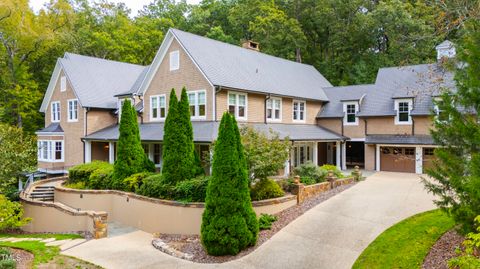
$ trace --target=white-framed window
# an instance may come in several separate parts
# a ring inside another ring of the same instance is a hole
[[[76,99],[70,99],[72,100],[68,100],[68,121],[70,122],[74,122],[78,121],[78,100]]]
[[[66,90],[66,78],[65,76],[61,76],[60,81],[60,90],[61,92],[65,92]]]
[[[60,103],[59,101],[55,101],[51,103],[51,122],[59,122],[60,120]]]
[[[358,110],[358,106],[356,102],[347,102],[343,104],[344,116],[344,125],[358,125],[358,118],[356,114],[357,114]]]
[[[407,125],[412,124],[410,112],[412,109],[412,103],[413,103],[411,99],[397,99],[399,100],[395,100],[395,109],[397,113],[395,119],[395,124],[400,125]]]
[[[272,121],[281,121],[282,98],[276,98],[272,97],[266,100],[266,106],[267,120]]]
[[[306,102],[304,101],[297,100],[293,100],[293,121],[298,122],[305,122],[306,116]]]
[[[229,92],[228,95],[228,111],[238,119],[242,120],[246,120],[247,118],[247,94],[245,93]]]
[[[64,160],[64,141],[62,140],[38,140],[37,144],[38,146],[38,152],[37,156],[39,161],[48,162],[63,162]]]
[[[440,122],[444,122],[448,120],[448,116],[446,114],[440,107],[443,101],[443,99],[439,97],[438,97],[434,99],[434,106],[435,120],[439,121]]]
[[[177,50],[170,52],[169,63],[170,61],[170,71],[178,70],[179,68],[180,63],[179,60],[179,51]]]
[[[190,106],[190,114],[192,119],[205,119],[206,117],[206,91],[204,90],[200,90],[196,91],[190,91],[187,93]]]
[[[150,117],[151,121],[162,120],[164,120],[166,116],[167,111],[166,110],[166,96],[164,93],[163,95],[159,95],[153,96],[150,97]]]

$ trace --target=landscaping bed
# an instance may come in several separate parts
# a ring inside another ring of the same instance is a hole
[[[324,201],[353,186],[354,184],[343,185],[319,194],[304,201],[302,204],[296,205],[276,214],[277,221],[273,222],[272,226],[270,230],[261,230],[258,235],[258,239],[256,245],[248,248],[242,251],[238,254],[234,256],[212,256],[207,254],[200,241],[200,237],[197,235],[179,235],[157,234],[156,238],[152,241],[152,245],[161,251],[173,256],[189,260],[200,263],[221,263],[236,259],[246,255],[253,251],[269,239],[284,227],[310,209]]]
[[[447,264],[448,260],[457,256],[456,249],[460,246],[465,239],[465,237],[460,234],[454,229],[453,229],[442,235],[442,236],[433,246],[430,250],[423,263],[422,268],[427,269],[449,269]]]

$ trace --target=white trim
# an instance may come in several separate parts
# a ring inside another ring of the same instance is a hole
[[[346,170],[347,169],[346,164],[346,142],[342,142],[344,143],[341,143],[341,149],[342,147],[341,156],[342,154],[341,158],[342,162],[341,163],[342,170]]]
[[[38,136],[64,136],[64,132],[36,132],[34,133]]]
[[[278,101],[279,101],[279,118],[268,118],[268,116],[266,116],[267,123],[268,122],[281,122],[282,120],[282,116],[283,108],[282,110],[283,104],[283,99],[280,97],[271,97],[265,101],[265,113],[266,113],[268,109],[267,104],[270,101],[272,108],[272,116],[276,115],[275,114],[275,109],[273,105],[273,100]]]
[[[79,106],[78,99],[68,99],[67,102],[67,122],[78,122],[79,111],[78,106]],[[75,119],[71,119],[70,116],[70,102],[76,102],[76,117]]]
[[[340,163],[341,163],[341,159],[342,143],[339,142],[341,141],[336,141],[336,167],[340,170],[342,169]]]
[[[306,122],[307,112],[307,104],[305,100],[293,99],[292,102],[292,121],[295,123],[304,123]],[[295,110],[294,107],[294,103],[297,103],[295,102],[299,103],[303,103],[304,105],[303,118],[302,120],[294,119]]]
[[[235,115],[236,120],[241,121],[247,121],[248,117],[248,93],[245,92],[229,91],[227,93],[227,111],[229,111],[229,105],[230,107],[229,99],[229,95],[231,94],[236,96],[235,101]],[[239,100],[238,96],[245,96],[245,107],[244,111],[245,113],[244,117],[240,117],[238,116],[239,108]]]
[[[150,115],[149,118],[151,122],[161,122],[165,121],[167,114],[167,103],[166,94],[162,94],[158,95],[154,95],[150,96],[149,103],[150,101],[149,105],[150,111],[149,110]],[[153,110],[152,99],[156,98],[158,102],[158,117],[154,118],[153,115]],[[165,101],[165,117],[161,117],[161,115],[160,108],[161,110],[160,103],[160,98],[163,97]]]
[[[377,145],[379,144],[375,145],[376,146],[375,153],[375,169],[376,171],[380,171],[380,149],[381,145]]]
[[[413,101],[410,97],[409,99],[396,99],[394,105],[394,110],[396,111],[395,120],[395,125],[411,125],[412,123],[412,117],[411,112],[413,108]],[[408,120],[407,122],[399,121],[399,112],[400,114],[399,107],[399,103],[404,103],[404,102],[408,103]]]
[[[164,58],[174,38],[179,43],[183,50],[200,72],[210,85],[213,89],[214,85],[213,84],[203,71],[194,60],[193,58],[185,48],[179,40],[173,33],[171,28],[167,33],[150,66],[145,77],[142,82],[139,88],[138,93],[143,93],[144,96],[150,84],[158,70],[158,69]]]
[[[169,65],[170,71],[175,71],[180,69],[180,55],[179,50],[174,50],[169,53]]]
[[[365,142],[366,138],[349,138],[351,139],[346,141],[349,142],[347,141],[353,142]]]
[[[91,161],[91,141],[85,141],[84,144],[85,147],[84,152],[85,156],[84,154],[84,159],[85,163],[90,163]]]
[[[115,160],[115,143],[113,142],[109,142],[109,162],[110,164],[114,164]]]
[[[61,105],[60,101],[53,101],[50,103],[51,121],[52,123],[56,123],[61,121]],[[58,109],[56,110],[54,110],[54,105],[55,105],[58,104]],[[56,114],[58,114],[58,119],[55,119],[57,118],[53,116]]]
[[[195,105],[194,103],[195,111],[195,116],[190,116],[191,120],[204,120],[206,119],[207,111],[207,93],[205,89],[201,89],[199,90],[195,90],[187,91],[187,96],[188,98],[189,94],[194,94],[195,96]],[[204,93],[205,99],[205,115],[201,116],[199,115],[200,111],[198,102],[199,98],[198,99],[199,93]],[[190,106],[190,99],[189,101],[189,108]]]
[[[345,126],[358,126],[359,124],[359,120],[357,114],[357,113],[359,110],[359,106],[358,102],[354,101],[349,101],[351,102],[343,102],[343,113],[344,111],[343,124]],[[355,107],[355,122],[348,122],[348,118],[347,107],[350,105],[354,105]]]

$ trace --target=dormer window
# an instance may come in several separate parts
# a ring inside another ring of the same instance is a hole
[[[400,100],[395,100],[395,109],[397,113],[396,117],[395,118],[395,124],[399,125],[406,124],[411,124],[411,117],[410,113],[412,109],[412,100],[408,99],[398,99]]]
[[[345,112],[344,121],[344,125],[358,125],[358,118],[356,114],[357,114],[358,110],[358,106],[357,102],[347,102],[345,103],[344,104],[344,114]]]
[[[177,50],[170,52],[170,71],[178,70],[179,68],[179,51]]]

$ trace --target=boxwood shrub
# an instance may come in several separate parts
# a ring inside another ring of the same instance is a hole
[[[91,173],[86,183],[86,187],[90,189],[95,189],[99,190],[104,189],[108,189],[112,188],[112,176],[114,169],[113,165],[109,164],[105,165],[103,165]]]
[[[90,163],[81,164],[73,167],[69,169],[69,182],[73,183],[81,181],[86,182],[89,180],[91,174],[98,169],[112,166],[112,165],[106,162],[98,161],[94,161]]]
[[[188,202],[203,202],[205,201],[207,185],[210,177],[206,176],[199,176],[192,179],[181,181],[177,183],[174,189],[174,199],[176,200]]]
[[[343,173],[339,170],[337,166],[333,165],[325,164],[327,165],[320,166],[320,168],[328,173],[329,170],[332,170],[335,176],[335,177],[339,178],[343,178],[344,177]]]
[[[137,192],[138,189],[142,186],[144,179],[154,174],[155,173],[149,172],[140,172],[142,173],[137,173],[130,176],[124,179],[123,182],[124,190],[126,191],[133,192]]]
[[[167,182],[162,174],[154,174],[147,177],[143,180],[143,184],[140,186],[136,192],[137,194],[154,198],[165,199],[169,199],[173,196],[174,190],[174,186],[172,186]]]
[[[261,200],[274,198],[283,196],[285,194],[284,192],[278,183],[270,179],[265,179],[257,182],[251,187],[250,191],[251,199],[254,200]]]

